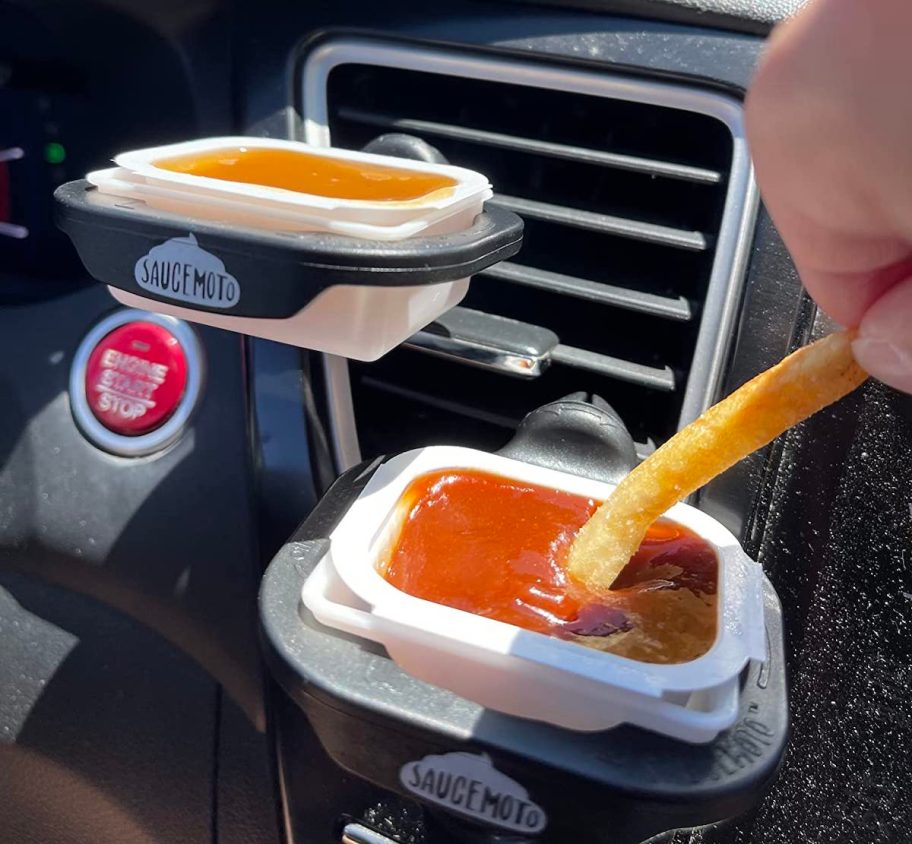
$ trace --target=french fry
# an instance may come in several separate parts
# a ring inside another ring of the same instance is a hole
[[[868,376],[855,361],[851,350],[852,332],[837,332],[798,350],[736,390],[674,436],[623,479],[620,484],[577,534],[569,552],[568,565],[571,576],[595,593],[605,593],[639,547],[650,525],[669,508],[751,453],[764,446],[791,427],[856,389]]]

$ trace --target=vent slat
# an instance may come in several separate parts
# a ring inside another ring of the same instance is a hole
[[[690,303],[685,297],[671,298],[566,275],[510,262],[502,262],[484,271],[481,275],[526,286],[550,291],[609,306],[647,314],[666,319],[684,322],[690,321],[694,315]]]
[[[722,180],[722,174],[715,170],[653,159],[598,150],[575,145],[563,144],[426,120],[396,117],[383,113],[342,106],[338,111],[341,118],[383,128],[406,132],[414,132],[516,151],[607,167],[702,184],[719,184]]]
[[[529,199],[499,194],[495,194],[492,203],[521,215],[544,221],[637,240],[693,251],[706,251],[709,247],[706,236],[700,232],[686,230],[625,218],[566,207]]]
[[[416,390],[369,376],[364,376],[361,380],[362,385],[382,393],[421,404],[476,421],[502,428],[509,432],[515,430],[521,420],[488,411],[475,405],[471,405],[442,398],[422,390]],[[644,442],[634,441],[635,450],[639,459],[644,459],[656,450],[656,444],[650,437]]]
[[[427,392],[408,388],[369,376],[363,376],[362,383],[366,386],[397,396],[422,403],[450,413],[454,413],[489,424],[494,425],[510,430],[515,429],[521,420],[488,411],[480,407],[442,398]]]
[[[670,367],[658,368],[635,363],[567,345],[559,344],[551,353],[552,361],[559,363],[665,392],[674,392],[676,385],[674,373]]]

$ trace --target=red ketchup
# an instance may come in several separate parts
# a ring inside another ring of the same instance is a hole
[[[667,519],[656,523],[607,596],[596,597],[570,578],[564,565],[573,537],[599,505],[598,501],[480,471],[459,469],[433,472],[415,479],[398,502],[402,525],[381,564],[381,573],[391,584],[413,596],[648,663],[681,663],[695,658],[709,650],[716,636],[717,557],[710,546],[690,530]]]

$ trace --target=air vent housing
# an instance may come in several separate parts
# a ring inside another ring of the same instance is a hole
[[[305,98],[305,111],[324,125],[309,124],[308,139],[358,149],[387,131],[417,135],[440,150],[451,163],[480,170],[492,180],[496,202],[519,213],[527,223],[524,247],[516,258],[476,277],[463,306],[550,329],[560,338],[547,371],[526,381],[401,348],[375,364],[352,366],[352,386],[357,427],[365,456],[443,441],[494,449],[506,442],[523,416],[536,407],[576,391],[600,394],[612,404],[645,449],[664,440],[709,402],[734,307],[740,275],[738,242],[751,212],[749,164],[737,164],[740,139],[730,122],[696,110],[664,104],[656,93],[676,87],[591,73],[466,56],[463,76],[452,54],[389,46],[367,51],[359,62],[354,48],[322,68],[326,100],[312,111]]]

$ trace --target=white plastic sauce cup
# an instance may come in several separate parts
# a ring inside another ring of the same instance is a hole
[[[719,559],[717,637],[707,653],[687,663],[665,665],[640,662],[410,596],[385,581],[377,567],[398,524],[397,503],[415,477],[440,469],[477,469],[603,501],[612,490],[610,485],[470,449],[433,446],[400,455],[380,467],[330,537],[331,550],[304,585],[302,602],[321,623],[383,644],[397,664],[414,676],[495,710],[582,731],[596,731],[630,723],[689,742],[709,742],[738,716],[739,676],[749,661],[766,659],[762,572],[721,524],[695,508],[679,503],[665,516],[689,528],[711,545]]]
[[[267,138],[218,137],[129,152],[115,157],[117,167],[90,173],[86,178],[101,194],[140,203],[149,208],[184,217],[188,222],[187,240],[192,239],[194,219],[287,233],[325,232],[368,240],[393,241],[459,232],[469,228],[493,193],[486,176],[466,169],[340,149],[312,147],[302,142]],[[294,315],[281,318],[246,317],[166,302],[109,286],[112,295],[124,305],[359,360],[374,361],[460,302],[468,292],[469,278],[406,286],[340,284],[327,288]],[[176,172],[156,166],[157,161],[180,156],[201,155],[235,147],[297,151],[330,159],[380,165],[423,174],[435,174],[451,178],[454,186],[408,201],[351,200]],[[204,264],[214,256],[202,254],[200,259]]]

